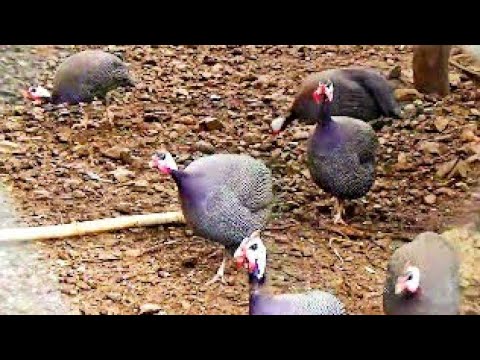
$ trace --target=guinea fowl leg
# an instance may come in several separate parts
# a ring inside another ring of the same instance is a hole
[[[335,213],[334,216],[333,220],[334,224],[340,224],[347,225],[343,218],[342,218],[345,212],[344,203],[344,201],[337,198],[335,198],[334,213]]]
[[[113,128],[114,127],[114,123],[113,121],[115,116],[110,107],[107,107],[106,110],[106,115],[108,124]]]
[[[227,254],[225,249],[223,252],[223,259],[221,264],[217,271],[216,275],[204,285],[206,285],[208,286],[219,281],[221,281],[222,285],[226,283],[224,275],[225,265],[226,267]]]
[[[87,113],[85,113],[83,118],[78,124],[74,124],[72,127],[72,129],[75,129],[79,128],[84,130],[88,129],[88,126],[94,122],[91,122]]]

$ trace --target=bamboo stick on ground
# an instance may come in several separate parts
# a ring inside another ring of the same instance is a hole
[[[0,242],[32,241],[39,240],[55,239],[99,233],[100,232],[111,231],[128,228],[160,225],[167,224],[183,224],[185,221],[182,211],[174,212],[158,213],[143,215],[123,216],[115,218],[109,218],[97,220],[81,222],[75,222],[68,224],[46,226],[3,229],[0,230]]]

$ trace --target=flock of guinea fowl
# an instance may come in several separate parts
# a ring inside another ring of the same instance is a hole
[[[153,154],[150,166],[162,173],[170,175],[177,184],[182,210],[187,222],[197,235],[224,245],[225,251],[222,263],[216,274],[207,284],[224,280],[224,270],[228,257],[232,255],[239,267],[247,270],[250,287],[249,313],[253,315],[283,314],[310,315],[337,315],[346,314],[343,304],[335,295],[319,290],[292,294],[270,294],[266,287],[267,249],[261,238],[261,232],[266,226],[270,216],[273,197],[271,172],[263,162],[248,155],[230,154],[216,154],[199,158],[183,169],[179,169],[172,155],[167,151],[160,151]],[[379,144],[376,134],[368,121],[382,117],[398,118],[402,116],[388,81],[374,69],[351,67],[339,69],[333,69],[310,75],[303,83],[287,115],[271,122],[273,133],[281,132],[295,120],[317,125],[308,142],[307,164],[313,180],[321,189],[336,199],[333,222],[344,223],[344,201],[363,197],[371,188],[375,180],[375,159]],[[434,233],[423,233],[412,242],[397,249],[389,262],[383,296],[383,306],[385,314],[459,314],[458,259],[454,251],[441,236]],[[104,98],[109,91],[119,87],[135,86],[135,82],[130,75],[127,67],[117,56],[98,50],[86,50],[70,56],[58,68],[54,78],[52,92],[41,86],[30,87],[23,95],[40,106],[44,102],[55,104],[73,104],[90,102],[96,98]]]

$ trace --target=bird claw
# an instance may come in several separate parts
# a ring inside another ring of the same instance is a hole
[[[341,213],[336,213],[338,214],[335,214],[333,221],[334,224],[339,225],[337,224],[343,225],[347,225],[347,224],[343,219]]]
[[[224,286],[226,284],[226,280],[224,276],[224,274],[219,274],[217,273],[214,277],[204,284],[207,286],[209,286],[215,283],[220,281]]]
[[[334,213],[333,222],[335,224],[347,225],[345,221],[343,220],[343,216],[345,212],[345,209],[342,201],[340,201],[337,199],[335,199]]]

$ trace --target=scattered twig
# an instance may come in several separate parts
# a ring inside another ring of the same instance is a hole
[[[285,225],[277,226],[273,227],[269,227],[265,230],[271,231],[272,230],[285,230],[293,227],[297,225],[298,224],[287,224]]]
[[[454,66],[466,73],[479,79],[480,79],[480,73],[470,69],[463,65],[459,63],[455,60],[452,58],[450,58],[449,63]]]
[[[134,227],[151,226],[185,222],[182,212],[174,212],[158,213],[143,215],[121,216],[121,217],[81,222],[74,222],[69,224],[46,226],[4,229],[0,230],[0,242],[24,241],[28,241],[65,238],[66,237],[79,236]]]
[[[332,245],[332,241],[334,240],[338,240],[337,238],[331,237],[329,241],[329,246],[333,251],[334,253],[341,262],[341,266],[340,269],[342,269],[344,264],[345,263],[343,259],[336,248]]]
[[[367,234],[363,231],[362,230],[351,227],[344,227],[340,228],[339,226],[332,226],[325,224],[321,226],[326,230],[328,230],[350,239],[350,237],[354,237],[361,238],[366,237]]]
[[[84,263],[98,263],[109,262],[118,261],[122,259],[118,257],[107,257],[109,258],[105,258],[99,259],[101,258],[87,259],[81,259],[81,262]]]
[[[165,246],[174,244],[179,242],[179,240],[172,240],[164,242],[146,249],[143,251],[142,252],[139,256],[141,256],[152,253],[157,252],[157,251],[162,249]]]

